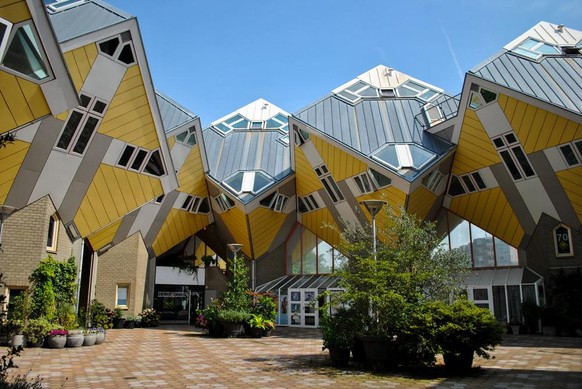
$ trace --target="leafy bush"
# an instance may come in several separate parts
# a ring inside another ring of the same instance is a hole
[[[100,327],[104,329],[108,329],[112,327],[112,318],[109,314],[107,309],[104,304],[95,299],[91,301],[89,309],[89,321],[92,326],[96,327]]]
[[[320,325],[323,341],[323,349],[336,348],[341,348],[348,349],[353,346],[356,334],[356,317],[355,312],[347,309],[339,309],[333,316],[326,311],[328,310],[323,310],[322,318],[320,320]]]
[[[243,323],[248,321],[251,315],[247,312],[234,309],[221,309],[218,313],[218,319],[220,322],[233,323]]]
[[[273,321],[265,319],[263,316],[256,314],[250,314],[250,319],[248,319],[248,323],[251,328],[256,328],[264,330],[272,329],[275,326]]]
[[[160,314],[152,308],[147,308],[142,311],[142,312],[138,314],[139,322],[140,320],[140,325],[144,327],[153,327],[158,326],[160,318]]]
[[[29,342],[33,343],[37,343],[41,341],[48,334],[52,327],[51,323],[47,319],[43,318],[39,318],[37,319],[30,319],[26,324],[24,330],[24,334],[27,338]]]
[[[503,326],[499,324],[493,314],[487,309],[479,308],[473,303],[465,299],[460,299],[449,305],[443,303],[437,302],[431,304],[431,308],[434,314],[434,338],[436,343],[444,354],[460,354],[465,351],[472,351],[485,358],[490,358],[489,351],[502,342],[504,331]]]

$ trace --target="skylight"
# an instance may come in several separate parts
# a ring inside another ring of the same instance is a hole
[[[540,58],[544,55],[553,54],[561,54],[561,51],[557,47],[532,38],[528,38],[512,50],[512,52],[519,54],[532,59],[536,60]]]
[[[266,174],[260,171],[239,171],[222,182],[237,194],[248,193],[256,194],[271,184],[274,180]]]
[[[373,158],[397,170],[410,168],[411,169],[419,170],[437,155],[415,144],[390,144],[379,151],[372,155]]]
[[[439,92],[431,88],[416,81],[408,80],[396,89],[399,97],[417,97],[424,101],[428,102],[437,96]]]
[[[241,115],[240,114],[236,114],[215,125],[214,123],[214,128],[218,130],[223,134],[227,134],[234,130],[278,130],[283,133],[288,133],[288,121],[286,116],[280,113],[264,121],[258,120],[249,120]]]
[[[364,98],[375,98],[379,96],[378,91],[375,87],[371,86],[366,83],[362,81],[358,81],[341,91],[336,94],[351,103],[355,103]]]

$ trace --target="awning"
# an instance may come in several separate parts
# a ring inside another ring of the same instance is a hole
[[[472,271],[467,279],[467,286],[493,286],[514,285],[535,284],[542,281],[544,278],[529,268],[523,268],[518,268],[493,269],[475,270]]]
[[[337,287],[338,277],[327,275],[292,275],[288,276],[283,276],[256,287],[256,291],[261,293],[270,291],[276,293],[280,291],[285,294],[289,288],[298,289],[325,289]]]

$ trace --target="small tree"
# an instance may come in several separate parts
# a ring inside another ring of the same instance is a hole
[[[232,275],[230,279],[227,283],[227,288],[223,298],[223,308],[226,309],[239,311],[249,313],[251,301],[249,294],[247,294],[249,277],[248,276],[248,269],[244,257],[235,255],[234,259],[229,259],[229,269]]]

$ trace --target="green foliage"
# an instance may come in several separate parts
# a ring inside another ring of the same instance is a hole
[[[443,353],[460,354],[464,351],[471,350],[475,352],[480,356],[486,358],[490,357],[488,351],[492,350],[496,345],[500,344],[503,338],[504,328],[497,321],[492,313],[487,309],[479,308],[473,303],[465,299],[460,299],[449,305],[441,302],[433,302],[430,306],[434,316],[434,338],[436,343],[441,349]]]
[[[252,292],[254,293],[250,293],[252,301],[251,313],[259,315],[265,319],[265,320],[274,322],[276,320],[277,310],[277,302],[275,297],[270,293],[256,293]]]
[[[74,307],[76,302],[76,293],[77,287],[76,282],[77,270],[74,258],[72,257],[65,261],[58,261],[49,255],[47,258],[41,260],[40,264],[33,272],[29,278],[32,283],[31,290],[32,299],[31,318],[45,317],[50,321],[57,321],[64,326],[74,326],[76,322],[76,316],[74,311]]]
[[[30,319],[26,324],[23,332],[24,334],[30,342],[35,343],[40,342],[49,332],[53,328],[51,323],[47,319],[43,318],[38,318],[36,319]]]
[[[244,257],[235,255],[234,259],[229,259],[229,271],[231,272],[231,276],[227,284],[227,288],[223,298],[223,305],[225,309],[237,310],[245,312],[249,312],[251,305],[251,298],[247,292],[249,279],[248,274],[248,269]]]
[[[158,326],[160,318],[160,314],[152,308],[147,308],[142,311],[138,316],[141,326],[146,327],[153,327]]]
[[[123,314],[123,310],[121,308],[117,307],[114,310],[114,318],[117,319],[122,319],[124,317]]]
[[[357,320],[357,316],[354,311],[347,309],[339,308],[333,316],[325,309],[322,310],[322,316],[320,320],[320,325],[323,341],[323,349],[336,348],[352,348],[357,332],[358,325]]]
[[[95,299],[90,302],[88,318],[91,326],[96,327],[100,327],[104,329],[112,328],[112,318],[104,304],[99,301]]]
[[[250,315],[248,312],[232,309],[225,308],[218,311],[218,315],[217,317],[220,322],[235,323],[241,323],[249,321]]]
[[[265,319],[264,317],[259,314],[250,314],[250,319],[248,319],[248,323],[251,328],[258,328],[264,330],[271,329],[275,327],[274,321]]]

